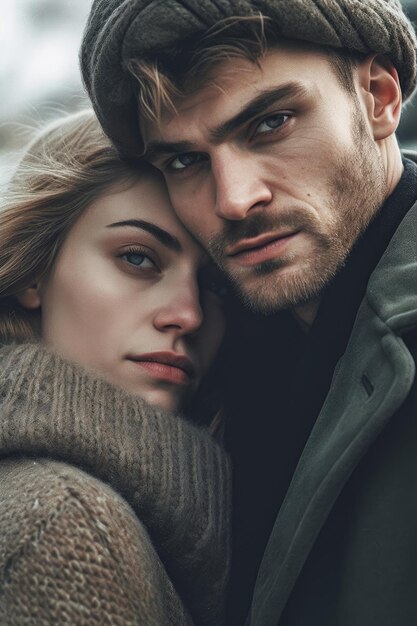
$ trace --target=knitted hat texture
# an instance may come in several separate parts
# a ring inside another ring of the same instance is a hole
[[[274,21],[283,37],[365,53],[387,54],[398,71],[405,100],[411,95],[417,83],[416,55],[417,43],[413,27],[402,9],[400,0],[94,0],[84,35],[80,56],[83,78],[97,115],[105,131],[122,153],[135,156],[141,151],[137,105],[131,77],[126,68],[126,62],[132,59],[150,59],[158,57],[159,51],[173,47],[185,40],[196,38],[218,22],[229,17],[262,14]]]

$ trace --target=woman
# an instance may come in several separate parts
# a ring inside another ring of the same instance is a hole
[[[168,412],[191,411],[190,404],[216,355],[225,329],[221,304],[212,289],[206,257],[175,217],[159,174],[144,165],[135,169],[120,160],[89,111],[60,121],[35,140],[18,168],[0,214],[0,330],[4,347],[0,349],[0,551],[1,573],[0,624],[140,624],[163,626],[173,624],[220,624],[228,566],[228,544],[230,467],[223,451],[206,430]]]

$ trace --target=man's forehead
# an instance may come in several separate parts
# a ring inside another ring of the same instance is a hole
[[[162,154],[168,155],[196,150],[200,141],[213,143],[219,143],[257,116],[267,112],[273,107],[290,108],[300,102],[322,97],[331,90],[340,89],[326,57],[319,56],[313,65],[308,67],[298,58],[298,67],[292,62],[285,67],[280,59],[276,68],[273,63],[261,63],[259,67],[251,62],[252,74],[243,72],[249,65],[241,66],[242,71],[229,75],[228,80],[206,86],[177,103],[176,111],[165,111],[158,122],[144,122],[142,126],[142,134],[145,150],[145,157],[151,159]],[[333,84],[327,84],[330,79]]]
[[[227,115],[225,101],[229,100],[237,93],[244,99],[245,91],[249,91],[258,84],[261,77],[260,67],[246,59],[231,59],[216,66],[216,71],[209,74],[203,82],[199,83],[196,89],[189,88],[184,95],[173,99],[173,107],[163,109],[157,122],[142,120],[141,124],[146,135],[153,135],[168,131],[170,127],[177,126],[182,119],[189,119],[198,114],[202,106],[220,106],[219,115]]]
[[[190,121],[196,118],[199,118],[199,126],[205,125],[205,120],[201,118],[199,112],[210,103],[215,106],[218,95],[218,91],[214,91],[212,85],[201,89],[197,93],[184,98],[180,101],[175,101],[174,104],[175,109],[164,109],[157,121],[145,120],[141,121],[141,128],[145,147],[151,141],[155,139],[162,140],[173,140],[178,135],[183,136],[190,127]],[[220,117],[224,111],[221,107],[218,113]]]
[[[283,92],[287,90],[289,96],[313,89],[312,76],[319,80],[323,74],[331,75],[327,57],[321,54],[301,49],[291,49],[270,50],[258,63],[245,59],[232,59],[219,65],[216,75],[196,90],[174,101],[175,110],[169,109],[163,110],[159,120],[154,122],[142,119],[141,126],[145,146],[151,141],[156,140],[179,141],[186,137],[192,127],[208,132],[216,126],[224,124],[228,118],[235,115],[260,93],[269,89]]]

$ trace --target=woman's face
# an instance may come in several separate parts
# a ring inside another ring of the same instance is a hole
[[[42,317],[42,339],[62,355],[97,373],[109,381],[145,398],[149,403],[170,410],[180,409],[197,388],[217,353],[224,331],[224,319],[220,299],[203,284],[208,259],[175,216],[166,191],[159,179],[147,174],[132,186],[115,188],[93,202],[75,223],[61,248],[52,271],[39,288]]]

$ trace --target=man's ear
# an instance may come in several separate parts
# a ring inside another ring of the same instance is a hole
[[[40,290],[38,284],[36,284],[15,295],[18,301],[24,308],[34,310],[40,308],[41,304]]]
[[[360,64],[358,72],[359,84],[367,111],[369,121],[376,141],[385,139],[394,134],[400,122],[402,102],[402,92],[397,71],[389,59],[383,55],[372,55]]]

